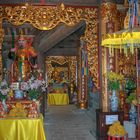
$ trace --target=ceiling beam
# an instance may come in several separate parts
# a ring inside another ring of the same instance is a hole
[[[54,31],[56,32],[53,32],[50,36],[46,38],[46,37],[43,38],[38,47],[37,50],[41,52],[42,53],[44,53],[53,47],[61,41],[63,40],[73,33],[80,28],[86,24],[84,23],[86,22],[82,21],[81,22],[74,26],[69,26],[62,24],[64,25],[62,25],[58,28],[56,28],[58,29]]]

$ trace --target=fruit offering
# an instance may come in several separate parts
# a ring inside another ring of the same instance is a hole
[[[126,135],[126,132],[123,126],[121,125],[119,121],[117,121],[113,123],[109,128],[108,135],[111,136],[120,136],[121,137]]]

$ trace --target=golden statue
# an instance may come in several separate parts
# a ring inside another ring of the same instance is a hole
[[[29,79],[29,75],[31,71],[34,66],[30,61],[30,57],[36,57],[37,55],[37,54],[32,46],[32,38],[30,38],[24,37],[22,33],[21,33],[18,39],[17,40],[14,50],[15,55],[15,59],[13,64],[12,66],[12,70],[11,74],[12,82],[17,82],[18,80],[25,81]]]

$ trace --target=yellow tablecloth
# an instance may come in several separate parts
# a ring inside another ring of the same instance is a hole
[[[20,119],[22,118],[14,119],[0,119],[0,140],[46,140],[43,126],[43,122],[42,115],[40,118],[36,119]]]
[[[59,93],[54,94],[56,93],[51,93],[49,94],[48,95],[48,104],[51,105],[65,105],[69,104],[69,99],[68,94],[62,93],[59,94]]]

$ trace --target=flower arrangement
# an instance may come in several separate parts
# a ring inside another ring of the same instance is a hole
[[[0,83],[0,100],[2,101],[6,99],[10,90],[9,86],[8,85],[8,84],[5,79]]]
[[[28,96],[32,101],[34,99],[38,99],[39,97],[41,92],[45,92],[46,90],[46,82],[43,80],[36,79],[33,75],[24,85],[22,88],[22,90],[24,90],[28,92]]]
[[[130,90],[131,91],[136,89],[136,84],[134,80],[130,79],[126,80],[125,88],[126,90]]]
[[[126,103],[131,103],[129,104],[137,105],[137,98],[135,93],[131,93],[126,99]]]
[[[120,74],[118,74],[114,72],[108,72],[107,74],[108,84],[108,88],[111,90],[119,90],[120,86],[120,83],[124,80],[124,76]]]

